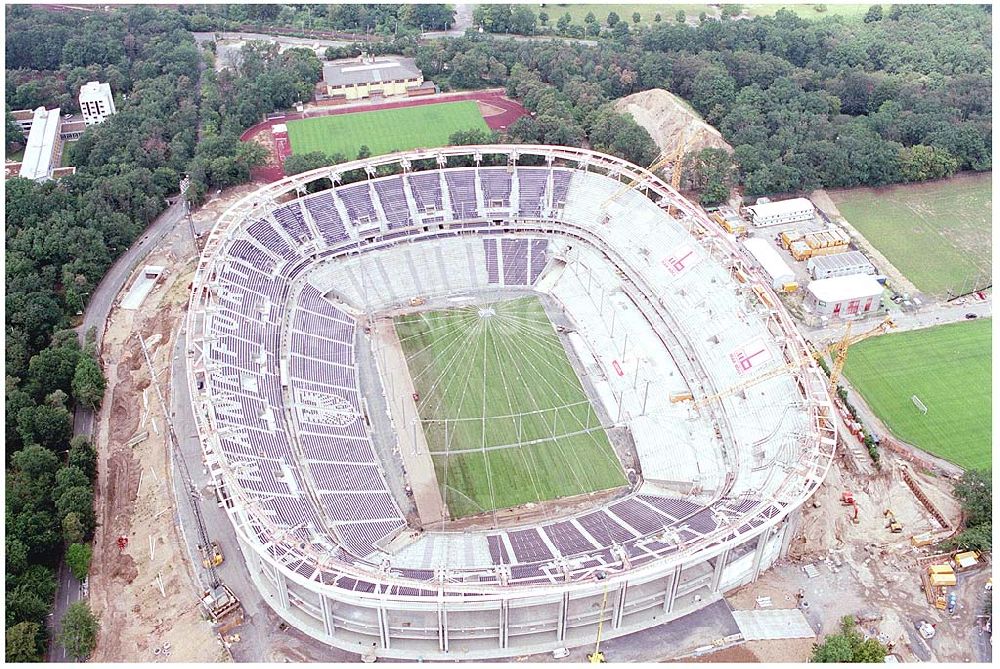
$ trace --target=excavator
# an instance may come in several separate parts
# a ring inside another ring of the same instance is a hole
[[[849,506],[853,507],[853,512],[852,523],[858,524],[859,520],[859,508],[852,492],[850,491],[843,491],[841,497],[841,504],[845,506]]]
[[[899,523],[891,509],[886,509],[883,516],[886,517],[888,522],[886,526],[890,531],[892,533],[900,533],[903,531],[903,527],[901,523]]]

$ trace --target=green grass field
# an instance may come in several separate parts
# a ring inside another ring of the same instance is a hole
[[[396,319],[396,327],[419,398],[418,407],[442,494],[453,519],[513,506],[611,488],[627,483],[621,466],[538,298],[530,297],[479,307],[470,307],[405,316]]]
[[[965,468],[991,467],[991,348],[992,320],[985,319],[881,336],[851,346],[844,373],[891,431],[899,438]],[[929,410],[924,416],[910,399],[915,394]]]
[[[475,129],[489,131],[476,102],[470,100],[392,109],[386,109],[320,117],[289,122],[287,127],[293,153],[299,154],[320,151],[328,155],[339,153],[351,160],[355,159],[362,145],[368,146],[372,156],[417,148],[430,148],[448,145],[450,137],[454,132]]]
[[[879,189],[861,188],[829,193],[841,214],[896,266],[919,290],[938,296],[946,296],[949,289],[960,295],[978,286],[991,272],[992,263],[991,210],[992,189],[990,173],[966,175],[933,183],[893,186]]]

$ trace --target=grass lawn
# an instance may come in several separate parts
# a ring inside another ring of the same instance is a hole
[[[454,132],[472,129],[489,130],[475,101],[461,101],[402,108],[366,111],[294,121],[287,123],[289,137],[293,152],[299,154],[320,151],[328,155],[340,153],[350,160],[355,159],[361,146],[366,144],[373,155],[417,148],[430,148],[448,145],[449,138]]]
[[[23,162],[24,150],[23,148],[15,152],[9,153],[6,155],[5,160],[9,162]]]
[[[991,467],[991,348],[992,320],[987,319],[945,325],[927,329],[879,336],[851,347],[845,369],[845,374],[891,431],[899,438],[965,468]],[[910,398],[916,394],[928,409],[927,415],[922,415]]]
[[[800,17],[806,19],[820,19],[830,16],[841,16],[847,19],[862,19],[872,4],[835,4],[831,3],[825,4],[825,11],[821,12],[816,11],[818,4],[790,4],[766,3],[764,4],[745,4],[745,8],[751,16],[766,16],[775,14],[779,10],[784,8],[794,12]],[[889,11],[889,5],[882,5],[884,13]]]
[[[625,485],[624,472],[537,297],[528,297],[480,307],[469,307],[411,315],[396,319],[396,327],[419,398],[418,406],[442,495],[454,519],[493,510]]]
[[[959,295],[986,283],[992,267],[991,207],[992,189],[990,173],[966,174],[950,179],[923,184],[902,185],[876,189],[862,188],[829,192],[841,214],[895,265],[921,291],[944,297],[950,290]]]

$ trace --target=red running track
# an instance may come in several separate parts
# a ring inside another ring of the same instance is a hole
[[[272,126],[306,118],[425,105],[468,100],[473,100],[501,109],[500,113],[483,117],[490,129],[497,130],[506,129],[519,118],[528,114],[527,110],[520,104],[504,96],[504,89],[489,89],[489,90],[461,93],[449,93],[417,98],[406,98],[396,101],[347,105],[324,109],[314,109],[306,113],[292,112],[271,118],[248,129],[241,134],[240,141],[249,141],[261,133],[270,130]],[[284,177],[283,162],[292,151],[286,135],[276,137],[270,165],[254,169],[252,173],[254,181],[267,182],[277,181]]]

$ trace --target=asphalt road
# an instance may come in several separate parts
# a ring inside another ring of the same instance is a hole
[[[96,328],[98,348],[103,338],[104,330],[116,297],[135,268],[184,217],[185,207],[182,201],[178,200],[153,221],[137,242],[119,257],[92,293],[86,306],[82,324],[76,329],[82,341],[90,328]],[[53,639],[49,646],[47,660],[51,662],[67,662],[73,660],[67,656],[65,649],[55,640],[62,618],[70,604],[82,599],[82,585],[61,561],[57,575],[57,588],[54,608],[49,618],[49,624]],[[74,417],[74,435],[93,435],[94,415],[90,410],[81,407],[76,409]]]

